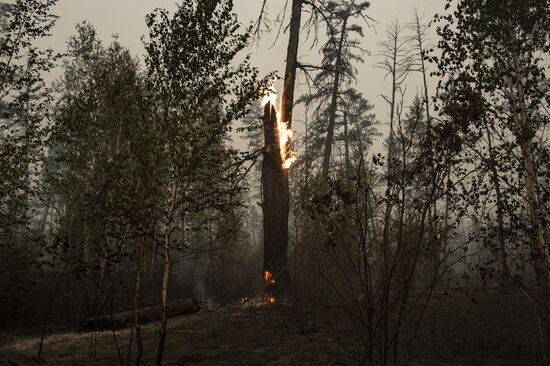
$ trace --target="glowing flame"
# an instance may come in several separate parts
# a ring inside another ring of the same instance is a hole
[[[265,107],[266,104],[271,103],[271,105],[275,106],[276,108],[277,104],[277,94],[275,93],[268,93],[263,96],[261,105],[263,106],[261,107]],[[279,114],[278,111],[277,114]]]
[[[265,288],[273,287],[276,283],[276,281],[272,275],[269,271],[264,271],[264,284]],[[276,299],[274,295],[270,294],[265,294],[264,297],[264,301],[269,304],[274,304],[276,303]]]
[[[272,275],[269,271],[264,271],[264,283],[267,284],[274,285],[276,282]]]
[[[289,127],[287,122],[282,122],[278,119],[277,123],[279,135],[279,141],[282,161],[283,169],[289,169],[291,165],[295,162],[296,158],[295,154],[290,148],[290,142],[292,138],[293,132]]]
[[[279,140],[279,144],[282,164],[283,169],[289,169],[292,164],[296,161],[296,154],[290,148],[290,143],[292,138],[293,132],[289,127],[289,123],[281,120],[280,105],[278,108],[277,99],[277,93],[268,93],[263,96],[262,101],[262,107],[269,103],[277,109],[277,128]],[[271,89],[273,89],[273,85]]]

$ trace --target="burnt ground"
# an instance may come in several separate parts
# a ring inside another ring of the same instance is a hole
[[[276,306],[258,308],[230,305],[206,308],[197,313],[170,318],[164,365],[361,365],[361,349],[354,332],[343,313],[318,307],[302,308],[296,318],[296,308]],[[412,365],[423,366],[439,365],[458,366],[528,366],[543,365],[535,313],[519,294],[504,294],[496,295],[484,292],[474,292],[467,295],[459,293],[449,296],[439,295],[433,301],[423,327],[415,339]],[[21,330],[0,334],[0,365],[119,365],[118,358],[111,330],[97,333],[96,354],[90,357],[91,333],[59,329],[49,332],[44,345],[43,361],[35,358],[39,337],[36,332]],[[146,365],[153,365],[157,326],[154,322],[143,327],[145,352],[143,360]],[[130,329],[122,329],[115,332],[125,361]]]

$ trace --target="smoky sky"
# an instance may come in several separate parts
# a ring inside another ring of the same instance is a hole
[[[173,0],[60,0],[53,11],[61,17],[46,43],[58,51],[63,51],[68,37],[75,33],[75,25],[85,20],[91,22],[97,29],[99,35],[104,42],[108,42],[110,37],[116,34],[122,44],[128,47],[136,55],[142,58],[144,51],[141,39],[147,31],[144,19],[146,14],[158,7],[174,10],[177,3]],[[387,132],[388,112],[389,108],[381,96],[388,93],[390,84],[383,71],[376,68],[375,64],[380,60],[378,43],[384,38],[386,26],[396,19],[404,26],[412,20],[416,8],[426,22],[430,21],[435,13],[442,11],[445,4],[445,0],[373,0],[367,15],[374,20],[367,24],[359,22],[364,28],[364,36],[361,40],[361,46],[369,52],[364,55],[365,63],[357,65],[358,71],[358,80],[355,86],[375,107],[374,111],[381,124],[378,129],[383,133]],[[283,76],[288,34],[283,32],[277,36],[278,26],[274,23],[272,31],[263,35],[259,42],[245,51],[251,54],[253,64],[258,67],[262,76],[274,71]],[[234,0],[234,6],[240,22],[244,25],[248,25],[258,17],[262,0]],[[319,45],[312,45],[312,39],[303,34],[300,49],[300,58],[302,62],[310,64],[320,63]],[[410,103],[414,95],[421,92],[419,75],[412,74],[407,83],[407,98],[404,104]],[[269,19],[281,18],[286,0],[268,0]],[[295,110],[293,128],[299,132],[303,129],[304,109],[299,107]],[[306,90],[305,79],[302,75],[298,81],[300,86],[297,95]],[[374,150],[382,149],[383,136],[377,140]],[[435,29],[430,31],[431,42],[436,43]],[[288,23],[289,15],[287,13],[283,22]],[[435,83],[430,83],[432,94]]]

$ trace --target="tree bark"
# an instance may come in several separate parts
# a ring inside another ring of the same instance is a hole
[[[161,321],[159,335],[159,341],[157,349],[155,364],[156,366],[160,366],[162,364],[162,360],[165,343],[166,336],[167,332],[167,314],[168,292],[168,286],[170,271],[169,242],[170,238],[170,234],[166,232],[165,236],[165,240],[163,244],[163,265],[164,267],[163,272],[161,294]]]
[[[291,19],[286,64],[285,77],[283,90],[281,98],[281,117],[282,121],[287,122],[289,128],[291,128],[292,118],[292,113],[294,101],[294,94],[297,64],[297,59],[301,21],[301,14],[302,0],[292,0],[292,6]]]
[[[511,96],[510,101],[514,112],[514,116],[517,126],[516,138],[520,149],[523,162],[523,176],[526,186],[527,204],[528,202],[530,220],[533,227],[535,243],[542,257],[546,279],[550,281],[550,251],[544,233],[544,228],[541,221],[541,209],[537,189],[538,184],[535,169],[534,159],[532,149],[532,144],[531,127],[527,111],[526,99],[523,87],[519,79],[522,74],[520,58],[514,53],[512,53],[512,67],[514,71],[514,78],[510,77],[507,80]]]
[[[346,181],[349,182],[349,176],[351,168],[350,169],[350,164],[349,143],[349,133],[348,128],[347,113],[345,110],[343,115],[344,125],[344,137],[345,159],[345,173]]]
[[[550,251],[545,240],[544,231],[540,218],[540,207],[538,199],[536,184],[536,180],[534,168],[533,157],[530,147],[526,142],[521,142],[521,152],[523,161],[524,177],[526,185],[527,196],[531,222],[534,230],[534,239],[538,249],[543,258],[545,274],[547,279],[550,280]]]
[[[144,253],[144,238],[140,238],[136,268],[135,288],[134,295],[134,320],[135,334],[137,346],[137,352],[135,362],[136,366],[141,366],[141,358],[143,354],[143,341],[141,336],[140,319],[140,310],[139,312],[140,304],[140,294],[141,288],[142,272]]]
[[[491,179],[495,188],[496,200],[497,207],[496,210],[497,215],[498,241],[498,245],[500,257],[500,270],[501,280],[504,282],[510,278],[510,271],[508,267],[505,241],[506,239],[504,231],[504,201],[503,201],[501,188],[497,170],[496,159],[493,146],[491,133],[486,126],[486,130],[489,150],[490,162]]]
[[[264,289],[265,295],[278,301],[286,301],[288,296],[288,259],[287,255],[288,245],[288,218],[289,212],[288,179],[287,170],[283,169],[279,143],[279,137],[277,127],[277,115],[274,107],[269,103],[265,105],[263,120],[265,144],[262,171],[263,215],[264,237],[264,273],[269,272],[270,276],[266,278],[264,274]]]
[[[265,107],[263,121],[264,128],[265,146],[262,171],[263,215],[264,225],[264,273],[269,272],[275,282],[264,283],[266,295],[278,301],[286,301],[288,294],[289,279],[288,268],[288,226],[289,204],[288,171],[282,168],[276,113],[274,106],[268,103]],[[281,120],[287,123],[289,130],[292,125],[292,113],[294,102],[294,94],[297,65],[297,59],[300,33],[302,0],[293,0],[292,5],[284,84],[281,100]],[[289,145],[286,151],[290,151]]]
[[[170,257],[170,245],[174,215],[175,204],[177,193],[177,189],[174,182],[170,205],[171,205],[167,216],[167,220],[165,225],[163,247],[163,272],[161,292],[161,321],[159,333],[159,341],[156,354],[155,365],[158,366],[162,365],[162,360],[167,330],[167,320],[168,316],[167,312],[168,296],[168,286],[171,268]]]

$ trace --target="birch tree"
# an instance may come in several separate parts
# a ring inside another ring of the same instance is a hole
[[[528,261],[538,280],[538,285],[528,281],[529,273],[523,273],[518,269],[513,277],[524,290],[534,285],[532,299],[541,313],[541,321],[548,322],[548,308],[545,297],[547,293],[550,270],[550,252],[545,233],[548,224],[543,208],[547,203],[548,195],[540,180],[540,159],[547,154],[548,146],[543,133],[550,120],[548,112],[548,66],[544,60],[550,50],[548,42],[549,31],[548,1],[482,1],[460,0],[447,2],[448,13],[437,16],[439,41],[442,54],[438,61],[438,74],[443,78],[438,85],[442,111],[453,118],[442,124],[442,128],[452,131],[456,146],[470,162],[487,161],[484,165],[497,203],[495,215],[498,223],[497,234],[503,237],[505,223],[515,235],[507,235],[508,248],[500,248],[494,253],[505,257],[508,250],[514,253],[510,258],[522,260],[524,256],[519,248],[528,248]],[[480,184],[470,186],[470,191],[479,197],[487,192],[487,182],[477,180]],[[544,335],[546,359],[549,359],[548,333]],[[501,271],[506,271],[506,259],[501,259]]]
[[[517,170],[524,182],[523,194],[535,244],[547,274],[550,261],[548,246],[544,237],[544,223],[541,215],[542,193],[537,177],[537,156],[548,147],[538,143],[540,132],[548,123],[547,102],[544,96],[548,91],[544,81],[546,68],[541,55],[549,51],[546,41],[548,35],[547,28],[548,17],[542,16],[547,13],[542,2],[528,1],[519,3],[506,1],[497,3],[491,1],[475,2],[463,0],[458,2],[455,13],[437,19],[445,23],[439,30],[443,54],[439,61],[439,72],[448,78],[446,82],[440,83],[441,95],[444,101],[453,102],[446,97],[461,97],[463,105],[472,104],[472,111],[482,111],[494,127],[484,128],[482,121],[470,113],[471,118],[462,118],[462,130],[466,132],[482,128],[484,134],[490,133],[494,144],[495,137],[494,132],[499,130],[498,135],[513,137],[515,141],[510,147],[516,151]],[[453,29],[451,21],[459,23],[464,30],[461,34]],[[448,8],[454,3],[449,1]]]
[[[238,187],[239,169],[218,169],[225,164],[230,165],[232,153],[225,143],[233,121],[244,116],[247,107],[258,95],[257,71],[249,65],[249,55],[236,64],[235,57],[249,44],[251,29],[242,29],[236,18],[231,1],[210,0],[206,1],[186,1],[180,4],[173,15],[162,9],[157,9],[145,18],[149,29],[148,39],[145,43],[148,74],[148,88],[152,93],[155,105],[151,127],[151,134],[155,139],[150,156],[155,156],[155,172],[162,194],[159,198],[161,223],[159,242],[163,261],[163,272],[161,290],[161,305],[162,319],[160,325],[156,364],[161,365],[167,330],[167,316],[166,307],[169,297],[168,289],[174,248],[185,248],[185,235],[180,235],[175,242],[174,230],[185,233],[185,213],[199,211],[209,207],[221,207],[232,202],[231,198]],[[224,171],[223,185],[209,180],[212,171]]]
[[[27,1],[19,0],[14,2],[0,4],[0,85],[0,247],[6,250],[3,258],[12,258],[0,264],[0,274],[11,279],[0,285],[5,290],[22,287],[22,278],[19,265],[24,268],[32,263],[20,263],[21,258],[33,259],[41,254],[34,247],[28,246],[33,231],[30,225],[33,216],[31,201],[37,202],[36,190],[44,153],[44,141],[47,131],[51,93],[44,80],[44,74],[52,69],[59,57],[50,48],[42,49],[37,46],[36,42],[49,37],[58,17],[51,13],[56,0],[33,0]]]

